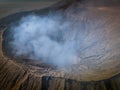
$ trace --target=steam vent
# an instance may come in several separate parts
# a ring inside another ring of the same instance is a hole
[[[10,14],[1,18],[0,21],[0,66],[0,90],[120,90],[120,0],[59,0],[59,1],[44,8],[18,12],[18,11],[13,14]]]

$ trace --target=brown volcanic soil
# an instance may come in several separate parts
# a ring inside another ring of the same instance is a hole
[[[119,90],[120,88],[120,78],[118,74],[120,73],[120,24],[119,26],[120,21],[119,16],[120,18],[120,7],[103,6],[89,7],[85,7],[80,5],[82,4],[76,4],[76,9],[71,9],[75,6],[68,8],[64,10],[64,15],[72,21],[73,20],[83,21],[84,23],[85,32],[80,32],[84,34],[84,38],[85,44],[83,44],[83,49],[80,54],[80,60],[79,64],[77,59],[75,62],[76,62],[72,67],[64,68],[68,71],[67,72],[63,70],[65,69],[58,70],[54,67],[52,67],[49,65],[39,62],[40,63],[30,60],[13,60],[7,57],[5,54],[3,55],[2,48],[6,47],[2,45],[6,45],[1,41],[5,39],[1,36],[7,35],[5,33],[7,33],[6,28],[1,28],[0,39],[1,48],[0,55],[0,87],[1,90],[54,90]],[[5,27],[9,25],[11,21],[8,20],[9,16],[8,17],[1,20],[3,23]],[[73,34],[73,39],[77,32],[76,33],[76,30]],[[5,53],[6,51],[3,48],[3,50]],[[5,31],[4,34],[3,35],[3,31]],[[37,10],[36,13],[38,13]]]
[[[41,9],[49,6],[54,4],[56,2],[0,2],[0,18],[7,16],[11,14],[19,12],[27,11],[36,10],[34,9],[38,10],[36,9]]]

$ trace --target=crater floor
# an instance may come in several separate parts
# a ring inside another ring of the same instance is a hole
[[[120,7],[79,7],[80,5],[78,4],[75,10],[73,5],[72,6],[64,10],[63,14],[72,22],[82,22],[83,30],[79,31],[82,32],[79,34],[83,36],[83,41],[81,44],[81,48],[79,56],[79,57],[80,58],[75,60],[75,64],[69,67],[65,68],[57,69],[53,67],[52,67],[48,64],[41,63],[36,61],[28,60],[21,60],[9,58],[6,53],[6,52],[10,53],[4,49],[7,47],[5,41],[6,43],[9,37],[5,34],[9,34],[7,24],[8,26],[8,22],[13,22],[11,21],[7,21],[9,16],[2,20],[5,26],[5,28],[1,28],[0,33],[0,83],[1,81],[0,87],[4,90],[35,90],[71,90],[79,90],[80,88],[83,90],[119,90],[119,86],[120,80],[119,76],[120,70],[120,24],[119,26],[120,21],[119,16],[120,18],[120,10],[119,12]],[[73,39],[78,34],[77,31],[72,31],[74,32],[70,34],[74,37],[70,38]],[[36,11],[35,13],[39,12]],[[7,85],[8,87],[4,86]],[[112,77],[115,76],[117,77]]]

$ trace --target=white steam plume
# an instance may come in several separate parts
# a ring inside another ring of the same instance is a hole
[[[53,64],[57,66],[64,66],[74,64],[74,61],[80,57],[78,57],[79,51],[78,53],[79,48],[80,40],[81,37],[79,32],[77,32],[81,29],[78,27],[73,26],[73,22],[68,21],[64,18],[59,15],[52,15],[44,16],[29,15],[31,16],[24,17],[17,26],[11,28],[13,32],[13,41],[10,42],[10,43],[13,48],[13,52],[15,56],[20,57],[24,57],[30,59],[41,60],[47,63]]]

